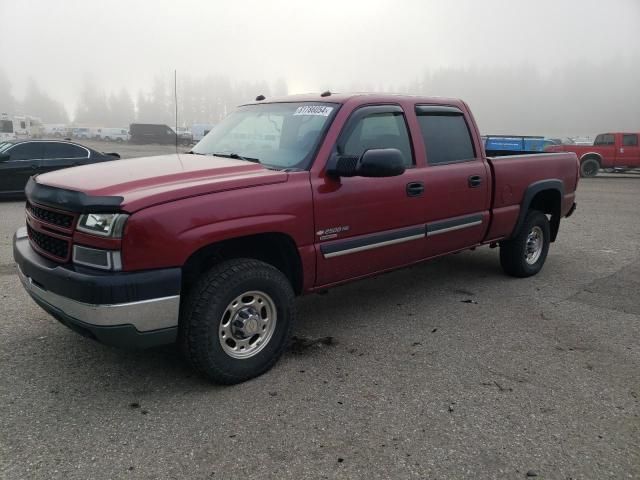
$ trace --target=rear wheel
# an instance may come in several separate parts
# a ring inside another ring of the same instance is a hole
[[[527,215],[520,231],[513,239],[500,243],[500,260],[503,270],[509,275],[517,277],[528,277],[537,274],[542,268],[547,257],[550,241],[550,229],[548,217],[537,210],[530,210]]]
[[[192,366],[215,383],[228,384],[238,383],[262,374],[272,367],[284,351],[290,335],[295,313],[293,289],[285,275],[271,265],[252,259],[235,259],[220,263],[207,272],[194,286],[185,303],[180,321],[180,342],[183,353]]]
[[[582,177],[594,177],[597,175],[600,168],[600,164],[598,160],[594,158],[587,158],[581,162],[580,169],[580,173]]]

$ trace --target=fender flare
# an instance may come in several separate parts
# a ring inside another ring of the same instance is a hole
[[[521,229],[530,206],[535,196],[542,191],[551,190],[557,191],[560,195],[560,202],[564,197],[564,185],[561,179],[549,179],[535,182],[529,185],[525,191],[522,202],[521,203],[520,210],[516,224],[511,234],[511,238],[515,237]],[[552,215],[551,224],[552,229],[551,240],[555,240],[559,226],[560,219],[560,215]]]

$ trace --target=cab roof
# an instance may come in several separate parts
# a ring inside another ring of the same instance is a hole
[[[308,102],[326,102],[343,104],[352,101],[359,103],[396,103],[406,101],[416,103],[437,104],[441,104],[462,106],[463,102],[459,99],[454,98],[417,96],[404,94],[355,92],[353,93],[330,93],[329,95],[318,93],[308,93],[269,98],[259,101],[248,102],[242,105],[251,105],[267,103]]]

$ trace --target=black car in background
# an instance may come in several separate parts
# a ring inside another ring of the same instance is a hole
[[[65,141],[31,140],[23,141],[12,141],[0,143],[0,196],[4,197],[22,195],[28,179],[33,175],[75,166],[114,160],[121,158],[117,153],[102,153],[76,143]]]

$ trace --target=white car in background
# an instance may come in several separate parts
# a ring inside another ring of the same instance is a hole
[[[64,138],[71,137],[71,128],[64,124],[43,124],[43,133],[45,137]]]
[[[214,128],[214,124],[192,124],[191,130],[193,137],[193,142],[197,142],[201,140]]]
[[[129,134],[128,129],[124,128],[99,128],[96,130],[96,134],[95,138],[106,141],[123,142],[129,141],[130,137]]]

